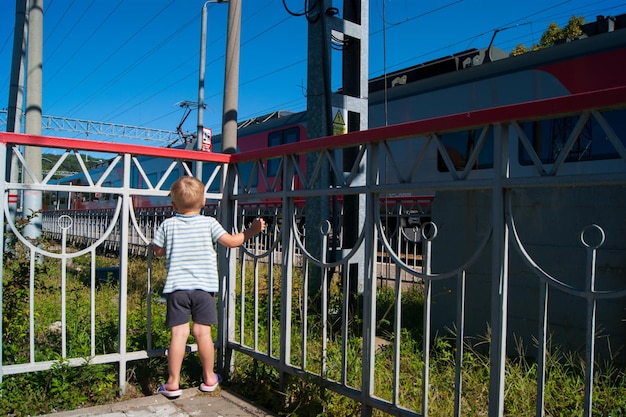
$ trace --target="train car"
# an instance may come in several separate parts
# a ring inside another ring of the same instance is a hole
[[[82,210],[113,209],[117,203],[117,199],[115,195],[106,192],[106,187],[121,187],[123,166],[119,160],[111,169],[112,160],[108,160],[89,170],[88,174],[90,178],[83,172],[62,178],[57,180],[57,184],[69,186],[66,191],[56,191],[53,196],[49,194],[44,198],[48,202],[48,209],[57,210]],[[153,186],[165,175],[168,165],[163,163],[162,158],[144,157],[141,162],[146,178],[140,173],[137,167],[131,167],[131,187],[142,189],[149,187],[148,182]],[[132,200],[133,208],[138,209],[167,206],[172,203],[168,197],[160,197],[135,195]],[[164,181],[162,189],[168,189],[176,178],[185,174],[185,170],[182,165],[173,169]],[[95,193],[85,193],[81,191],[73,191],[72,187],[84,186],[89,184],[90,180],[94,183],[99,182],[104,191]],[[105,173],[106,177],[100,180]]]

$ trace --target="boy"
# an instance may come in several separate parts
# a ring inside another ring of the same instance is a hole
[[[166,326],[171,327],[171,340],[168,356],[168,366],[169,376],[167,382],[159,387],[157,392],[169,398],[175,398],[182,394],[180,387],[180,374],[189,332],[189,320],[190,314],[193,321],[192,333],[196,341],[203,370],[203,381],[198,389],[204,392],[212,392],[218,387],[220,376],[213,372],[214,360],[214,349],[210,326],[217,323],[216,301],[214,295],[219,289],[215,241],[230,248],[236,248],[265,229],[265,222],[259,218],[255,219],[249,228],[236,234],[229,234],[216,219],[199,214],[205,203],[204,184],[199,180],[190,176],[182,176],[171,186],[170,193],[176,215],[165,220],[157,229],[152,244],[156,256],[166,256],[166,265],[167,275],[163,292],[167,297]]]

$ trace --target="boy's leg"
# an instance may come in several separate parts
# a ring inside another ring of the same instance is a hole
[[[189,322],[171,327],[171,341],[168,353],[168,365],[169,375],[167,383],[165,385],[166,389],[171,390],[176,390],[180,388],[180,373],[186,349],[186,344],[189,334]]]
[[[203,372],[203,378],[206,385],[212,386],[219,382],[217,376],[214,372],[214,347],[211,332],[211,326],[197,323],[193,323],[193,334],[197,344],[199,356],[202,364]]]

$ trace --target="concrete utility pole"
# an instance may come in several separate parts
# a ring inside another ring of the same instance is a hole
[[[209,3],[218,3],[229,2],[228,27],[226,57],[224,99],[223,122],[222,130],[223,138],[222,153],[234,153],[237,145],[237,106],[238,84],[239,58],[241,0],[207,0],[202,7],[201,22],[199,75],[198,100],[198,109],[196,139],[195,150],[203,151],[203,142],[205,131],[203,123],[203,112],[206,107],[204,102],[206,54],[207,23],[208,7]],[[195,174],[197,178],[202,179],[202,162],[195,162]],[[232,132],[231,125],[234,125],[234,133]],[[230,114],[234,108],[234,117]]]
[[[229,0],[225,74],[222,125],[222,153],[232,153],[237,152],[238,87],[240,52],[241,0]],[[235,336],[235,328],[229,325],[229,317],[236,313],[236,303],[229,297],[227,291],[221,291],[219,303],[227,306],[229,312],[217,318],[220,324],[218,336],[220,348],[216,351],[218,368],[224,376],[231,372],[234,364],[232,350],[228,349],[228,341]],[[218,245],[218,256],[227,261],[219,263],[219,274],[221,282],[232,288],[236,285],[228,271],[234,271],[236,267],[236,258],[231,251],[227,250],[224,246]],[[223,226],[228,230],[235,230],[234,218],[236,214],[232,206],[228,204],[222,204],[218,216]],[[228,201],[233,190],[237,188],[235,170],[228,166],[222,188],[224,201]]]
[[[241,0],[229,0],[227,39],[224,92],[222,130],[223,143],[222,148],[222,153],[235,153],[237,148],[238,94],[239,71],[240,55],[240,40],[241,18]]]
[[[42,111],[42,78],[43,56],[43,0],[30,0],[28,14],[28,33],[27,56],[26,91],[25,134],[41,135]],[[30,184],[41,181],[41,147],[26,147],[24,152],[26,162],[33,177],[27,173],[23,172],[23,183]],[[24,193],[23,217],[27,217],[41,210],[42,206],[42,192],[25,188]],[[35,215],[24,231],[25,236],[31,238],[38,238],[41,234],[41,220],[39,215]]]

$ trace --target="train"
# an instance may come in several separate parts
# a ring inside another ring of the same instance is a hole
[[[513,57],[492,46],[480,49],[472,49],[390,73],[370,80],[368,102],[369,128],[373,128],[448,115],[467,113],[490,108],[624,86],[626,61],[626,14],[613,17],[599,17],[597,21],[582,26],[583,36],[579,39]],[[303,141],[307,138],[307,112],[279,111],[240,123],[238,129],[238,150],[243,152]],[[442,138],[449,159],[448,164],[435,147],[426,158],[421,172],[434,179],[448,173],[450,168],[463,171],[478,140],[478,132],[450,134]],[[553,163],[559,149],[573,130],[572,122],[565,117],[538,124],[523,124],[543,164]],[[565,162],[576,172],[586,168],[593,173],[594,164],[621,163],[614,148],[600,141],[592,142],[590,136],[585,140],[579,140]],[[114,205],[113,195],[66,191],[45,196],[44,206],[48,210],[78,210],[111,209]],[[380,181],[397,181],[403,172],[411,171],[416,153],[423,145],[415,138],[415,153],[410,141],[403,141],[401,156],[393,161],[394,169],[385,169],[390,160],[381,160],[381,175],[390,175]],[[418,200],[416,215],[407,215],[406,223],[420,223],[420,216],[428,217],[428,206],[433,196],[398,194],[385,196],[392,200],[402,200],[415,207],[414,199]],[[481,171],[493,169],[493,155],[482,151],[478,158],[473,159],[469,175],[480,179]],[[159,159],[141,161],[145,174],[154,183],[166,174]],[[142,209],[169,206],[170,199],[136,196],[133,202],[134,209]],[[533,169],[530,155],[523,149],[514,149],[515,165],[510,169],[523,170]],[[86,185],[85,175],[81,173],[57,180],[60,185]],[[120,186],[121,176],[115,172],[122,169],[121,165],[109,172],[104,186]],[[271,180],[276,176],[277,164],[269,160],[263,167],[263,176]],[[617,111],[607,115],[613,123],[625,123],[624,111]],[[210,144],[213,152],[221,152],[221,135],[214,135]],[[132,186],[141,188],[142,175],[133,167]],[[185,172],[181,166],[180,172],[170,172],[163,189]],[[110,167],[105,163],[89,172],[95,178]],[[263,183],[253,184],[259,193],[266,191]],[[195,144],[186,143],[177,146],[195,149]],[[590,120],[588,130],[593,133],[595,121]],[[303,170],[306,158],[301,157],[300,163]]]

